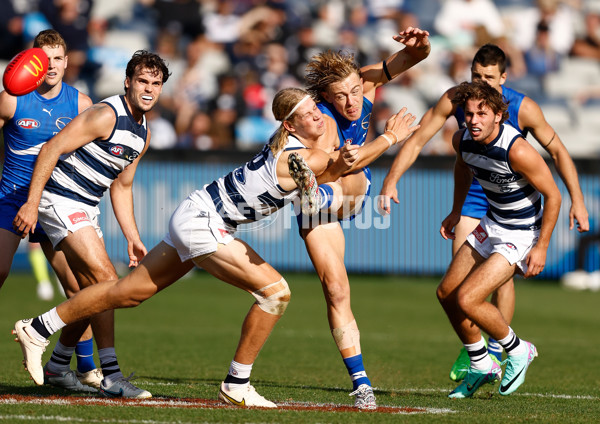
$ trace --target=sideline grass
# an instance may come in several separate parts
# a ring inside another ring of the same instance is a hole
[[[370,276],[351,276],[353,309],[361,330],[361,341],[367,372],[375,386],[379,405],[433,409],[428,413],[408,415],[283,410],[279,411],[82,405],[72,406],[0,403],[0,422],[30,422],[192,423],[203,422],[351,423],[424,422],[456,423],[463,422],[494,423],[499,421],[575,423],[598,422],[600,415],[600,324],[599,293],[565,291],[553,282],[517,282],[517,307],[513,327],[520,336],[535,343],[540,353],[528,372],[525,384],[513,395],[502,398],[496,391],[498,385],[481,388],[472,399],[450,400],[446,395],[456,385],[446,377],[460,346],[435,298],[437,279]],[[120,365],[126,374],[135,371],[140,386],[149,390],[157,397],[215,399],[220,382],[225,376],[238,340],[241,323],[252,301],[249,295],[198,272],[134,309],[117,311],[117,350]],[[312,274],[287,274],[286,278],[292,288],[292,302],[261,353],[253,369],[252,382],[262,395],[277,402],[309,402],[351,405],[349,380],[329,331],[325,313],[325,304],[318,279]],[[64,395],[62,391],[47,387],[36,387],[21,368],[21,350],[12,340],[10,330],[17,319],[36,316],[55,304],[36,300],[33,278],[26,274],[11,274],[0,294],[0,372],[0,396],[21,395],[39,396]]]

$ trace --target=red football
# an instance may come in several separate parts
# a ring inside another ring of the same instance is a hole
[[[48,68],[48,58],[44,51],[40,48],[30,48],[19,53],[12,59],[6,68],[3,75],[3,81],[4,89],[10,94],[14,96],[18,96],[27,94],[33,91],[44,81]]]

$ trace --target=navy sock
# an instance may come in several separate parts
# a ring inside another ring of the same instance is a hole
[[[239,378],[232,376],[229,374],[228,374],[225,379],[224,382],[230,384],[230,383],[235,384],[245,384],[249,382],[249,378]]]
[[[362,354],[357,355],[343,359],[349,374],[352,380],[353,384],[353,390],[355,390],[362,384],[366,384],[371,386],[371,383],[367,376],[363,363]]]
[[[31,324],[32,327],[43,337],[47,339],[50,338],[51,334],[46,328],[43,323],[39,316],[35,318],[34,318]]]

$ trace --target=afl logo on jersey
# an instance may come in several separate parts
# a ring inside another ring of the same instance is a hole
[[[124,149],[123,147],[119,145],[115,145],[110,148],[110,151],[113,155],[118,156],[122,156]]]
[[[364,117],[361,123],[361,127],[363,130],[367,130],[369,128],[369,124],[371,113],[370,113]]]
[[[40,127],[40,122],[34,119],[26,118],[22,118],[17,121],[17,126],[18,126],[25,129],[35,129]]]

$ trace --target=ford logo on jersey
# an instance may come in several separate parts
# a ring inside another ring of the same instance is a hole
[[[17,126],[18,126],[25,129],[35,129],[40,127],[40,122],[34,119],[26,118],[22,118],[17,121]]]
[[[123,147],[119,145],[115,145],[110,148],[110,152],[114,155],[116,156],[120,156],[123,154],[124,150],[124,148]]]

